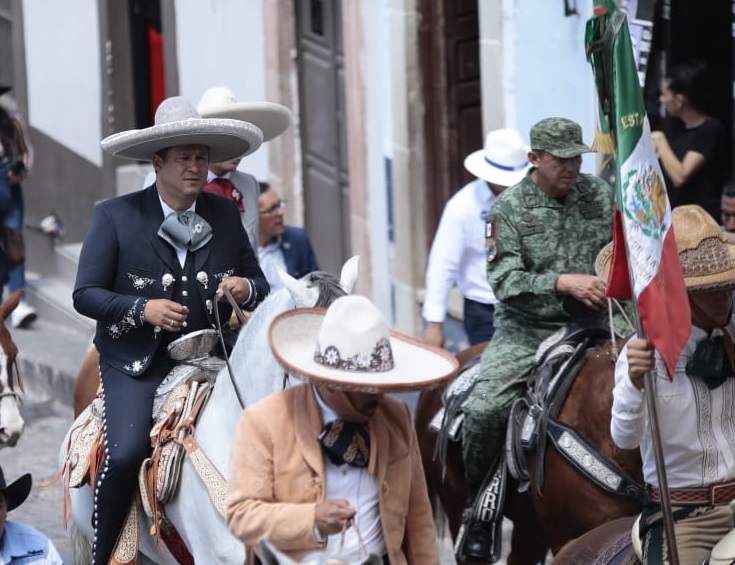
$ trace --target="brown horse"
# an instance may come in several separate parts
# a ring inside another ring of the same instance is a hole
[[[73,394],[73,409],[75,418],[88,406],[97,393],[100,385],[99,365],[100,361],[99,354],[95,346],[92,344],[85,358],[75,379]]]
[[[580,537],[568,543],[556,556],[552,565],[640,565],[640,561],[634,554],[631,541],[631,533],[634,517],[623,517],[601,525],[589,531]]]
[[[514,524],[509,564],[544,562],[547,548],[555,554],[569,541],[599,525],[619,517],[634,515],[639,509],[639,501],[606,492],[581,475],[549,444],[543,460],[545,481],[540,494],[534,483],[536,464],[534,455],[529,453],[529,472],[532,481],[529,492],[520,494],[512,483],[506,497],[505,514]],[[642,465],[638,450],[620,450],[613,443],[609,433],[614,379],[614,356],[611,344],[608,340],[588,350],[578,375],[570,387],[557,419],[571,427],[603,456],[638,483],[642,483]],[[466,491],[460,445],[451,441],[448,447],[446,476],[443,482],[441,465],[433,456],[437,436],[427,425],[441,406],[442,389],[425,391],[419,398],[416,415],[416,426],[430,495],[438,497],[447,516],[452,537],[456,538],[464,508]],[[484,346],[475,346],[457,355],[461,368],[482,353]]]
[[[23,290],[15,290],[0,306],[0,447],[12,447],[16,445],[24,429],[24,421],[20,413],[21,395],[23,388],[18,370],[17,361],[18,349],[6,324],[9,317],[18,304],[22,295]]]

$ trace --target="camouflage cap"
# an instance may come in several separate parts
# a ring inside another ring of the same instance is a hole
[[[572,120],[554,117],[545,119],[535,124],[530,131],[531,149],[545,151],[559,158],[572,158],[593,150],[582,142],[582,127]]]

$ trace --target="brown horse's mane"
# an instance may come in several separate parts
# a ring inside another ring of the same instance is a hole
[[[513,483],[506,495],[505,515],[514,522],[511,554],[513,563],[530,563],[544,562],[547,548],[556,554],[566,542],[601,524],[620,517],[634,515],[640,507],[637,501],[605,492],[584,478],[552,447],[548,447],[544,460],[545,480],[542,492],[538,493],[532,483],[529,493],[519,494]],[[621,450],[614,445],[609,433],[615,358],[623,342],[613,345],[608,339],[588,350],[583,364],[558,415],[558,419],[571,427],[604,456],[637,482],[642,483],[641,459],[638,450]],[[456,538],[465,504],[466,490],[462,465],[461,447],[455,442],[448,448],[446,477],[442,483],[441,464],[433,459],[436,436],[427,426],[441,406],[443,389],[422,392],[417,406],[415,422],[430,496],[440,501],[447,518],[452,538]],[[485,343],[459,352],[456,356],[462,368],[483,352]],[[531,477],[535,476],[535,458],[529,454],[529,469]]]

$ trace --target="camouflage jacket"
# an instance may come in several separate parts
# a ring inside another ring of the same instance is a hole
[[[554,199],[537,188],[532,181],[529,173],[522,181],[502,193],[487,218],[486,233],[487,271],[489,282],[500,302],[496,309],[495,321],[498,327],[517,325],[556,328],[567,322],[569,317],[562,307],[562,298],[555,293],[556,279],[562,274],[579,273],[594,274],[594,261],[601,248],[612,239],[613,197],[611,188],[603,181],[591,175],[580,174],[577,182],[564,199]]]

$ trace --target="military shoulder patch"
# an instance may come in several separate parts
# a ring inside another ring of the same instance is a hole
[[[485,226],[485,237],[488,238],[494,237],[495,233],[495,229],[494,222],[491,220],[487,220]]]
[[[485,249],[487,262],[493,262],[497,255],[497,243],[494,237],[491,237],[486,238]]]

